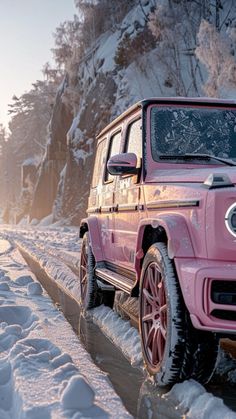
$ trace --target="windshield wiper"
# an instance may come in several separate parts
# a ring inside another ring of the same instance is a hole
[[[213,160],[218,161],[227,165],[232,166],[236,166],[236,163],[229,159],[226,159],[211,155],[207,154],[185,154],[181,155],[160,155],[159,158],[161,160],[176,160],[174,159],[183,160],[195,160],[193,159],[202,160],[207,160],[205,161]]]

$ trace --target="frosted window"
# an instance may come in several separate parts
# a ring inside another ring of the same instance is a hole
[[[112,158],[112,156],[120,153],[121,139],[121,131],[119,131],[111,137],[109,148],[109,151],[107,161],[108,161],[111,156]],[[106,168],[105,181],[112,181],[114,178],[114,176],[109,174],[108,170]]]
[[[236,159],[236,111],[227,109],[207,108],[153,107],[151,111],[151,143],[153,158],[157,161],[160,155],[166,155],[201,154],[209,154],[225,158]]]
[[[96,187],[99,181],[99,177],[101,176],[101,172],[103,172],[104,163],[105,163],[106,139],[103,140],[103,141],[98,144],[95,162],[94,169],[93,177],[92,182],[92,187]]]
[[[126,152],[130,152],[135,153],[139,160],[142,156],[142,138],[141,123],[141,119],[139,119],[135,121],[129,126],[128,133],[128,135],[126,148]]]

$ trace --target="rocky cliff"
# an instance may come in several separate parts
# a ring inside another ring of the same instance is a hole
[[[49,129],[49,138],[45,155],[41,166],[30,217],[40,219],[52,212],[55,220],[63,219],[65,223],[77,225],[85,215],[96,146],[96,136],[105,125],[135,102],[146,97],[157,96],[195,96],[204,95],[203,86],[207,78],[206,68],[208,64],[207,59],[204,68],[195,52],[200,24],[204,17],[205,26],[198,49],[199,57],[204,60],[204,53],[209,59],[209,72],[214,68],[212,61],[217,53],[216,47],[220,36],[216,31],[210,32],[208,20],[216,21],[219,11],[209,3],[209,7],[201,8],[195,2],[165,1],[159,2],[155,0],[133,0],[122,19],[96,38],[92,38],[89,46],[82,57],[76,63],[73,75],[68,71],[67,79],[58,92]],[[216,64],[217,70],[225,74],[230,49],[219,41],[219,50],[224,50],[226,55],[221,57],[221,65]],[[222,20],[222,26],[229,28],[228,19],[235,15],[235,10],[229,8],[228,16],[224,5]],[[208,86],[216,86],[213,75],[208,81]],[[221,66],[225,62],[225,69]]]
[[[71,124],[73,118],[70,109],[66,107],[62,100],[63,95],[68,82],[66,78],[58,90],[56,98],[51,120],[48,129],[48,137],[45,154],[39,169],[38,179],[36,185],[30,213],[30,218],[39,220],[48,215],[52,212],[52,208],[57,194],[57,190],[61,172],[66,163],[67,153],[67,143],[66,136]]]

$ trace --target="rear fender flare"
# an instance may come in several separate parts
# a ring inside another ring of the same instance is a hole
[[[88,218],[84,220],[83,219],[83,224],[88,226],[88,230],[90,238],[90,242],[92,249],[93,254],[96,262],[99,262],[104,260],[101,241],[101,233],[99,227],[99,223],[97,217],[93,216],[92,216]]]

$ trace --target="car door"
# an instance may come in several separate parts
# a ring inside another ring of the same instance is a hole
[[[105,171],[103,180],[103,184],[99,198],[100,202],[100,206],[101,234],[102,244],[106,261],[114,261],[114,237],[113,233],[114,221],[114,192],[116,180],[115,176],[110,175],[107,169],[107,164],[105,164]],[[121,148],[122,132],[121,126],[114,131],[110,134],[109,141],[108,150],[106,158],[106,162],[114,155],[119,153]]]
[[[88,202],[88,208],[87,212],[92,215],[99,214],[101,205],[101,196],[103,185],[103,175],[105,163],[107,144],[107,139],[106,137],[99,141],[97,146],[96,155],[93,173],[91,186],[90,191]]]
[[[140,196],[140,176],[127,175],[117,177],[114,199],[116,210],[114,220],[114,239],[115,261],[118,266],[133,270],[137,232],[137,228],[140,218],[139,206]],[[137,114],[128,120],[125,133],[125,141],[123,147],[123,152],[131,152],[137,155],[140,168],[141,168],[142,154],[142,142],[141,119],[140,114]]]

